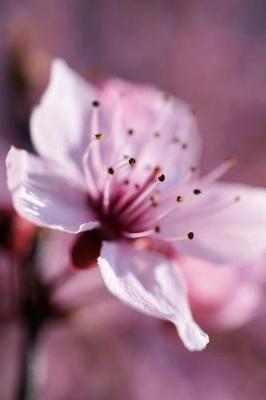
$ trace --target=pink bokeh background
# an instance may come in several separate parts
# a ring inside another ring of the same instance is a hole
[[[76,69],[91,76],[118,76],[130,80],[151,83],[173,93],[190,104],[195,111],[203,139],[203,171],[216,166],[229,154],[236,154],[239,164],[228,174],[227,179],[266,187],[266,3],[262,0],[204,0],[200,1],[158,0],[131,1],[127,0],[59,0],[55,2],[51,0],[2,0],[0,6],[0,142],[29,145],[27,122],[30,108],[38,99],[47,82],[50,58],[57,56],[63,57]],[[138,314],[116,301],[102,288],[109,306],[101,311],[90,302],[72,321],[56,321],[43,330],[37,346],[38,360],[45,360],[50,369],[44,371],[42,361],[36,366],[36,400],[48,400],[171,399],[192,400],[196,399],[213,400],[264,400],[266,391],[266,348],[265,329],[266,323],[265,306],[259,309],[249,323],[234,329],[211,329],[211,342],[206,351],[199,354],[191,354],[181,347],[174,332],[160,322]],[[17,322],[2,320],[0,324],[0,363],[2,372],[0,376],[0,400],[16,400],[16,389],[23,330]],[[7,273],[2,265],[1,270],[3,283]],[[3,164],[0,169],[2,183],[5,172]],[[6,295],[0,284],[1,299]]]

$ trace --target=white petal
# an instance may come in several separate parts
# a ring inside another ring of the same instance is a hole
[[[184,234],[190,231],[194,231],[194,239],[176,242],[176,246],[179,251],[189,255],[217,263],[242,264],[249,264],[255,261],[266,252],[266,190],[242,185],[230,184],[222,184],[213,185],[212,187],[193,199],[191,209],[188,205],[184,215],[171,215],[162,227],[162,231],[166,235]]]
[[[31,117],[31,131],[33,144],[38,153],[42,156],[63,163],[65,168],[69,169],[73,167],[72,163],[79,165],[83,154],[89,140],[89,126],[88,124],[91,107],[91,102],[97,98],[97,91],[77,74],[62,60],[56,59],[52,64],[50,82],[42,98],[40,103],[33,111]]]
[[[186,289],[181,277],[176,263],[156,253],[136,249],[126,243],[115,244],[109,243],[104,243],[101,254],[98,260],[100,270],[107,288],[117,297],[140,311],[156,317],[171,321],[175,324],[181,339],[186,347],[190,350],[201,350],[208,344],[208,337],[197,325],[193,320],[187,299]]]
[[[51,162],[46,162],[35,156],[29,154],[23,150],[19,150],[13,147],[9,152],[7,158],[7,164],[8,186],[13,198],[14,207],[21,216],[40,226],[53,228],[68,232],[78,232],[90,229],[98,225],[86,204],[86,195],[81,188],[74,184],[63,176],[61,171],[56,168]]]

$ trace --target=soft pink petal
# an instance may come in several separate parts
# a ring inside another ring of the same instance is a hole
[[[186,280],[189,290],[189,295],[192,309],[194,313],[205,326],[221,329],[231,329],[242,325],[256,315],[265,298],[263,284],[260,274],[264,271],[265,265],[265,260],[261,259],[257,264],[236,268],[227,267],[221,268],[217,268],[212,264],[188,257],[179,257],[179,263]]]
[[[208,260],[216,263],[243,264],[252,263],[266,251],[266,244],[265,240],[266,230],[266,190],[257,188],[253,188],[242,185],[220,183],[215,185],[208,189],[203,190],[202,194],[193,198],[188,205],[184,204],[182,209],[177,207],[176,212],[172,214],[162,222],[162,236],[167,237],[176,237],[184,235],[191,231],[194,232],[194,239],[174,242],[178,251],[194,257]]]
[[[165,97],[165,93],[149,85],[134,84],[117,79],[108,80],[101,92],[102,100],[106,108],[106,115],[108,115],[108,109],[112,119],[116,116],[116,128],[113,134],[116,138],[116,142],[120,145],[124,152],[129,154],[137,159],[137,163],[134,174],[139,184],[148,165],[152,167],[158,165],[162,166],[164,172],[168,178],[166,183],[167,185],[174,181],[176,185],[186,175],[191,166],[198,166],[201,152],[201,142],[194,116],[189,107],[174,96],[170,96],[166,101]],[[134,132],[130,135],[128,130]]]
[[[156,317],[171,321],[175,324],[182,341],[189,350],[201,350],[208,344],[208,338],[195,323],[192,317],[187,299],[186,289],[181,276],[177,269],[177,264],[166,258],[161,255],[147,251],[135,249],[126,243],[116,244],[104,243],[101,255],[98,260],[99,266],[105,283],[108,289],[116,296],[133,307],[143,312]]]
[[[91,229],[97,225],[95,218],[91,213],[86,204],[86,195],[82,188],[74,184],[62,175],[62,171],[50,162],[46,162],[30,154],[23,150],[19,150],[13,147],[8,154],[7,161],[8,186],[12,195],[15,208],[23,217],[40,226],[53,228],[69,232],[79,232],[85,230]]]
[[[90,127],[89,122],[90,112],[92,108],[91,104],[93,100],[97,99],[97,90],[78,75],[62,60],[57,59],[52,62],[50,83],[43,96],[39,105],[35,107],[31,117],[31,128],[32,140],[35,148],[40,155],[46,158],[51,159],[64,164],[64,168],[68,169],[72,169],[78,164],[80,167],[82,155],[88,143],[90,135]]]

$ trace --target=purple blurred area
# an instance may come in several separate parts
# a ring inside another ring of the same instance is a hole
[[[175,94],[190,104],[196,113],[203,140],[203,170],[217,165],[229,154],[236,154],[239,164],[228,174],[227,179],[266,187],[266,2],[262,0],[205,0],[199,1],[161,0],[57,0],[0,0],[0,131],[1,149],[13,144],[30,148],[28,120],[31,107],[37,101],[48,80],[50,60],[54,57],[63,57],[76,69],[91,76],[117,76],[134,81],[149,82]],[[106,310],[89,298],[85,307],[76,306],[66,318],[55,319],[43,327],[36,344],[36,358],[33,373],[32,400],[118,400],[122,399],[137,400],[151,399],[182,400],[262,400],[266,398],[266,344],[265,333],[266,321],[265,308],[258,311],[258,315],[243,327],[230,332],[211,332],[211,342],[206,351],[199,354],[190,353],[181,346],[175,333],[160,322],[138,314],[116,301],[101,287],[102,296],[107,303]],[[0,251],[0,371],[0,400],[19,400],[17,388],[19,384],[25,339],[25,328],[16,313],[1,312],[6,304],[17,305],[17,287],[10,286],[10,271],[17,268],[14,261],[4,262]],[[0,182],[4,186],[4,159],[1,155]]]

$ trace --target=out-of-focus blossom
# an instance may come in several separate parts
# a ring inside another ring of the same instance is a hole
[[[185,277],[187,283],[191,307],[194,314],[202,325],[210,328],[222,330],[236,328],[244,324],[256,316],[263,304],[265,299],[265,270],[266,260],[263,256],[254,264],[241,267],[234,267],[236,266],[218,268],[210,263],[187,257],[179,257],[179,264]]]
[[[190,312],[185,284],[172,256],[175,251],[222,264],[246,264],[254,262],[265,250],[266,213],[265,208],[266,192],[262,189],[215,182],[234,164],[234,158],[230,157],[214,170],[204,177],[199,177],[200,141],[195,121],[188,107],[177,99],[148,86],[137,86],[117,80],[110,80],[99,89],[88,84],[72,71],[63,61],[57,60],[53,64],[50,84],[40,103],[32,113],[31,122],[32,140],[40,157],[12,148],[7,158],[8,180],[15,207],[20,214],[37,225],[80,234],[72,250],[74,264],[82,268],[87,266],[97,259],[104,282],[114,295],[141,311],[174,323],[184,344],[191,350],[200,350],[206,346],[208,338],[195,323]]]

